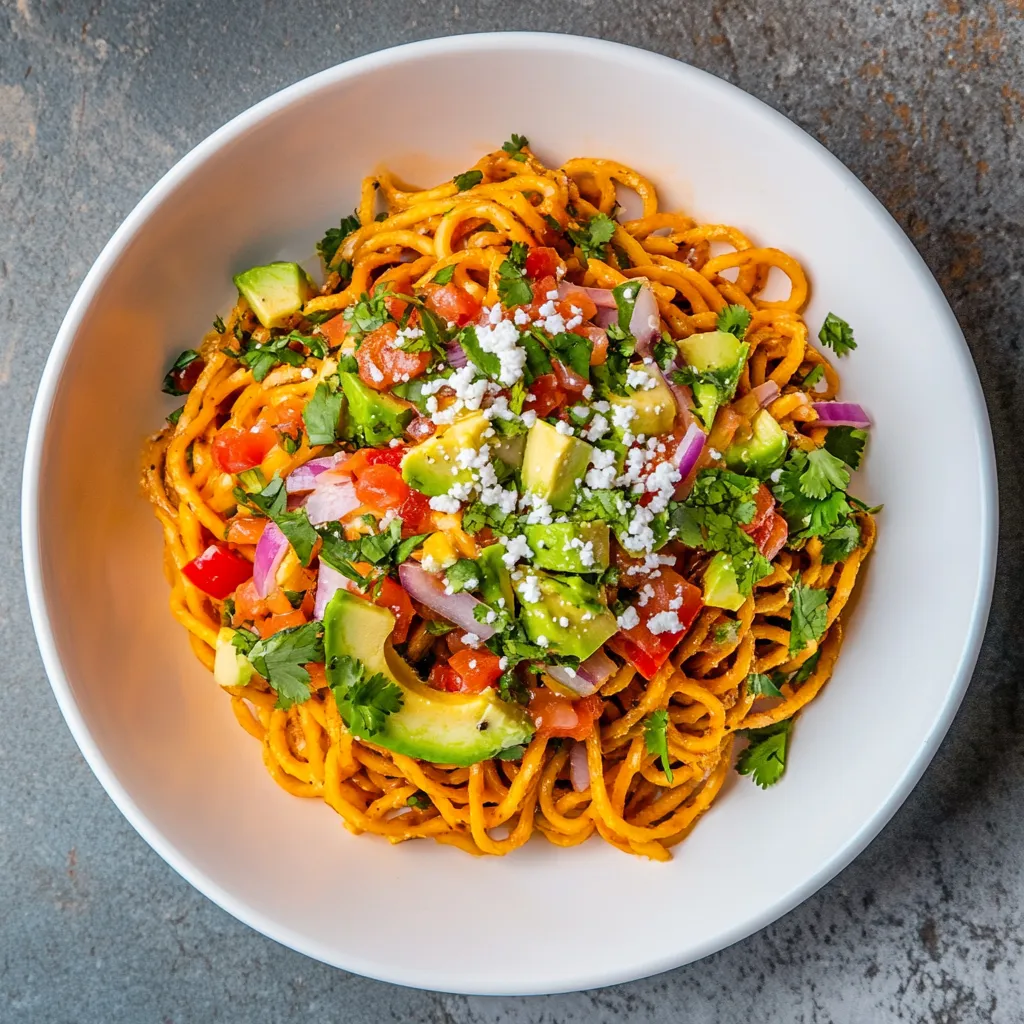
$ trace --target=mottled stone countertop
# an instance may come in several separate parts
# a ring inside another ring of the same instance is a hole
[[[0,723],[0,1022],[381,1022],[744,1022],[1024,1022],[1024,661],[1018,581],[1024,576],[1019,431],[1023,431],[1021,339],[1024,334],[1024,5],[1018,0],[973,4],[951,0],[675,0],[420,0],[291,0],[289,4],[232,0],[1,0],[0,15],[0,476],[9,482],[0,492],[0,627],[4,708]],[[131,829],[87,769],[50,695],[28,622],[18,542],[19,479],[29,411],[46,353],[72,296],[105,241],[150,185],[196,142],[251,103],[312,72],[389,44],[445,34],[512,28],[579,32],[647,47],[707,69],[770,103],[822,142],[863,180],[903,226],[944,288],[972,349],[988,401],[1000,464],[1002,537],[993,613],[979,664],[962,709],[927,775],[885,830],[849,869],[782,920],[718,955],[652,979],[596,992],[543,998],[468,998],[411,991],[345,974],[290,952],[241,925],[186,885]]]

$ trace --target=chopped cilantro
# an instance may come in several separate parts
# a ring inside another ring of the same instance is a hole
[[[426,632],[433,636],[443,636],[454,630],[456,627],[449,623],[438,620],[428,620],[425,624]]]
[[[784,696],[781,691],[769,675],[754,672],[748,675],[745,681],[747,692],[750,696],[761,697],[771,697],[776,698]]]
[[[824,448],[818,448],[807,453],[806,466],[799,478],[800,489],[807,497],[821,499],[836,490],[844,491],[849,483],[849,473],[842,460],[837,458]]]
[[[447,585],[453,593],[476,589],[480,582],[480,573],[475,561],[467,559],[459,559],[445,571]]]
[[[585,381],[589,380],[591,352],[593,347],[590,340],[580,335],[572,333],[561,333],[546,340],[548,348],[559,360]]]
[[[861,544],[861,530],[859,524],[852,517],[847,519],[829,533],[823,536],[822,562],[826,564],[832,564],[843,561]]]
[[[181,396],[187,394],[190,389],[180,387],[183,380],[182,370],[201,358],[197,350],[187,349],[179,354],[174,363],[163,379],[162,392],[172,396]]]
[[[317,385],[313,396],[306,403],[302,413],[310,446],[333,444],[336,440],[344,399],[343,394],[327,382],[322,382]]]
[[[222,317],[218,314],[213,321],[212,325],[214,330],[219,334],[224,334],[226,331],[226,326]]]
[[[847,322],[830,311],[823,324],[818,336],[821,343],[835,352],[837,356],[842,356],[857,348],[852,327]]]
[[[533,290],[521,266],[517,266],[511,256],[503,261],[499,267],[499,279],[497,285],[497,289],[500,300],[505,309],[528,304],[533,300]]]
[[[277,707],[285,709],[309,699],[310,693],[309,685],[310,677],[304,665],[324,661],[323,634],[323,623],[312,622],[303,625],[284,629],[252,644],[246,655],[258,673],[265,678],[278,695]],[[240,631],[236,631],[234,640],[239,638]]]
[[[528,139],[524,136],[512,133],[511,138],[502,145],[502,150],[515,160],[523,162],[528,158],[523,151],[529,144]]]
[[[751,776],[756,785],[764,789],[778,782],[784,772],[788,745],[792,727],[792,719],[787,719],[761,729],[755,729],[743,731],[749,742],[737,759],[736,769],[739,774]]]
[[[246,349],[237,356],[238,361],[249,368],[255,381],[262,382],[273,368],[283,364],[299,367],[305,362],[305,355],[291,347],[294,338],[290,334],[262,343],[248,343]]]
[[[789,652],[792,657],[822,637],[827,626],[828,604],[828,595],[826,591],[803,584],[798,573],[794,579],[791,590],[792,612],[790,626]]]
[[[346,237],[361,226],[358,216],[353,211],[353,214],[343,218],[337,228],[329,228],[316,247],[326,266],[330,267],[338,251]]]
[[[580,228],[568,228],[567,233],[573,244],[579,248],[585,261],[591,258],[602,260],[606,258],[606,247],[613,237],[615,232],[616,224],[609,216],[603,213],[596,214]]]
[[[510,669],[499,676],[498,685],[499,697],[506,702],[525,705],[529,703],[530,695],[529,689],[520,677]]]
[[[372,295],[364,292],[358,302],[344,310],[342,315],[349,325],[348,334],[358,345],[364,336],[379,328],[390,319],[385,300],[389,291],[388,286],[378,286],[373,289]]]
[[[751,314],[747,308],[739,304],[727,305],[717,315],[716,326],[719,331],[732,334],[741,341],[744,337],[751,321]]]
[[[287,511],[287,497],[284,481],[276,474],[259,492],[249,493],[240,487],[234,489],[234,495],[239,504],[273,520],[288,540],[303,566],[308,565],[318,536],[309,521],[308,515],[303,508]]]
[[[644,721],[644,734],[645,746],[648,752],[654,754],[660,758],[662,768],[669,783],[673,782],[673,773],[670,763],[667,739],[668,713],[666,709],[659,709],[648,714]]]
[[[458,191],[461,192],[471,189],[482,181],[483,177],[483,173],[478,169],[473,169],[453,177],[453,181]]]
[[[407,806],[421,810],[426,810],[431,806],[431,802],[428,796],[420,790],[408,797],[406,802]]]
[[[352,656],[332,654],[326,662],[326,674],[340,714],[347,727],[358,738],[371,737],[381,731],[388,715],[400,710],[404,700],[401,688],[381,673],[369,674],[365,665]]]
[[[470,324],[464,327],[459,334],[457,340],[469,359],[483,374],[495,380],[500,377],[501,365],[498,356],[492,352],[485,352],[482,348],[474,325]]]
[[[829,533],[849,517],[851,507],[843,490],[850,477],[842,462],[823,449],[825,459],[819,457],[812,463],[807,452],[797,448],[791,448],[778,480],[771,488],[789,525],[791,542]]]
[[[655,342],[652,350],[655,361],[662,371],[668,371],[678,356],[679,352],[678,347],[669,336],[663,335],[659,340]]]
[[[857,470],[861,463],[868,435],[867,431],[847,426],[832,427],[827,431],[824,445],[825,449],[852,469]]]
[[[167,415],[166,420],[171,426],[176,426],[186,406],[182,405]]]
[[[455,264],[451,264],[441,269],[432,279],[432,282],[441,285],[445,285],[451,282],[455,271]]]
[[[527,385],[531,384],[539,377],[553,372],[553,367],[544,347],[533,333],[523,333],[520,338],[520,343],[526,354],[526,365],[524,369],[524,379]]]
[[[480,502],[473,502],[464,509],[463,514],[462,528],[468,533],[474,535],[486,526],[491,527],[496,533],[507,537],[512,536],[519,532],[518,517],[513,513],[504,514],[497,505],[486,505]]]
[[[802,381],[800,385],[801,389],[812,389],[824,376],[824,365],[818,362],[811,370]]]
[[[813,673],[817,666],[820,656],[820,651],[815,651],[815,653],[804,662],[799,668],[790,681],[792,685],[798,686],[807,681]]]
[[[495,758],[502,760],[509,760],[516,761],[521,760],[525,752],[525,746],[522,744],[518,744],[504,748],[495,754]]]

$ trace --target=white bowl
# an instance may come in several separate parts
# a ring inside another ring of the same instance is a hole
[[[67,723],[101,783],[136,829],[171,866],[227,911],[279,942],[350,971],[406,985],[470,993],[538,993],[594,987],[648,975],[708,955],[776,919],[831,878],[873,838],[919,778],[954,715],[974,665],[988,611],[996,542],[995,472],[984,401],[964,339],[933,278],[895,222],[846,169],[788,120],[728,84],[672,60],[615,44],[556,35],[498,34],[432,40],[369,55],[302,81],[244,113],[188,154],[146,196],[103,250],[71,306],[46,367],[31,423],[24,482],[24,551],[31,610],[45,665]],[[233,298],[231,274],[251,264],[312,255],[314,240],[354,206],[361,177],[382,162],[425,185],[462,171],[517,130],[550,162],[585,154],[619,158],[653,177],[668,208],[681,206],[707,221],[729,223],[802,259],[812,278],[811,326],[833,309],[853,323],[860,348],[842,363],[843,396],[863,402],[876,422],[858,494],[884,503],[878,544],[865,573],[836,676],[796,726],[786,778],[766,792],[736,777],[667,866],[624,855],[598,841],[565,851],[538,841],[507,859],[479,859],[424,841],[393,847],[376,838],[351,836],[323,803],[286,796],[265,773],[256,744],[236,726],[228,704],[168,614],[159,529],[136,484],[140,444],[171,406],[159,396],[160,379],[172,355],[196,341]]]

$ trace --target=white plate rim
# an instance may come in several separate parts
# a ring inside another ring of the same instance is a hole
[[[726,933],[689,949],[686,953],[624,963],[619,970],[596,975],[578,971],[555,986],[533,987],[527,979],[514,979],[500,990],[482,989],[456,971],[430,984],[430,990],[471,994],[533,994],[577,991],[637,980],[698,960],[737,942],[784,916],[842,871],[874,839],[906,799],[933,758],[964,697],[984,638],[993,593],[998,537],[998,499],[995,455],[985,398],[969,348],[950,306],[920,254],[888,211],[846,166],[810,135],[772,107],[731,83],[682,61],[625,44],[569,34],[538,32],[492,32],[440,37],[408,43],[360,56],[312,75],[286,87],[241,112],[183,156],[146,193],[106,243],[81,284],[63,320],[42,373],[31,416],[23,468],[21,515],[23,562],[30,615],[45,670],[62,715],[91,770],[129,823],[166,863],[211,901],[260,933],[316,960],[381,981],[423,988],[422,979],[398,966],[343,957],[291,929],[283,928],[233,896],[202,871],[198,870],[144,814],[112,772],[80,713],[58,655],[45,599],[38,525],[39,475],[47,429],[57,388],[75,336],[96,293],[139,228],[176,187],[221,146],[295,100],[318,89],[394,63],[469,50],[523,46],[559,51],[567,46],[625,62],[656,63],[680,76],[695,76],[756,112],[768,125],[825,161],[869,210],[932,297],[937,313],[946,321],[955,346],[965,390],[967,420],[977,436],[982,487],[981,564],[968,632],[944,703],[922,745],[885,800],[850,839],[815,872],[771,905]]]

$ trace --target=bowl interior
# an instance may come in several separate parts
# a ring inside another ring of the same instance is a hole
[[[912,785],[948,723],[968,678],[987,609],[994,539],[990,438],[976,377],[957,325],[919,258],[882,209],[822,148],[760,103],[693,68],[616,45],[564,37],[510,35],[433,41],[361,59],[301,83],[237,120],[190,155],[147,197],[105,251],[68,315],[44,381],[30,444],[26,480],[26,565],[40,643],[64,713],[101,781],[138,829],[172,865],[225,908],[279,941],[347,969],[406,984],[467,992],[537,992],[581,988],[637,977],[708,954],[773,919],[823,883],[871,838]],[[229,706],[168,614],[159,529],[138,487],[141,442],[174,404],[159,394],[160,377],[176,352],[193,344],[233,297],[231,274],[255,262],[310,257],[322,231],[354,207],[361,176],[382,162],[424,186],[463,170],[515,131],[524,133],[548,162],[588,153],[622,160],[654,179],[666,208],[683,207],[702,220],[735,224],[759,243],[783,248],[804,262],[813,282],[812,331],[831,308],[854,324],[860,348],[842,363],[843,396],[862,402],[876,421],[866,466],[853,489],[886,508],[835,678],[797,724],[786,779],[766,793],[737,778],[667,866],[627,857],[596,841],[566,852],[537,841],[509,859],[478,859],[426,842],[389,847],[377,838],[351,836],[323,803],[288,797],[264,772],[258,746],[236,726]],[[383,112],[404,109],[401,133]],[[491,943],[514,928],[524,941]]]

